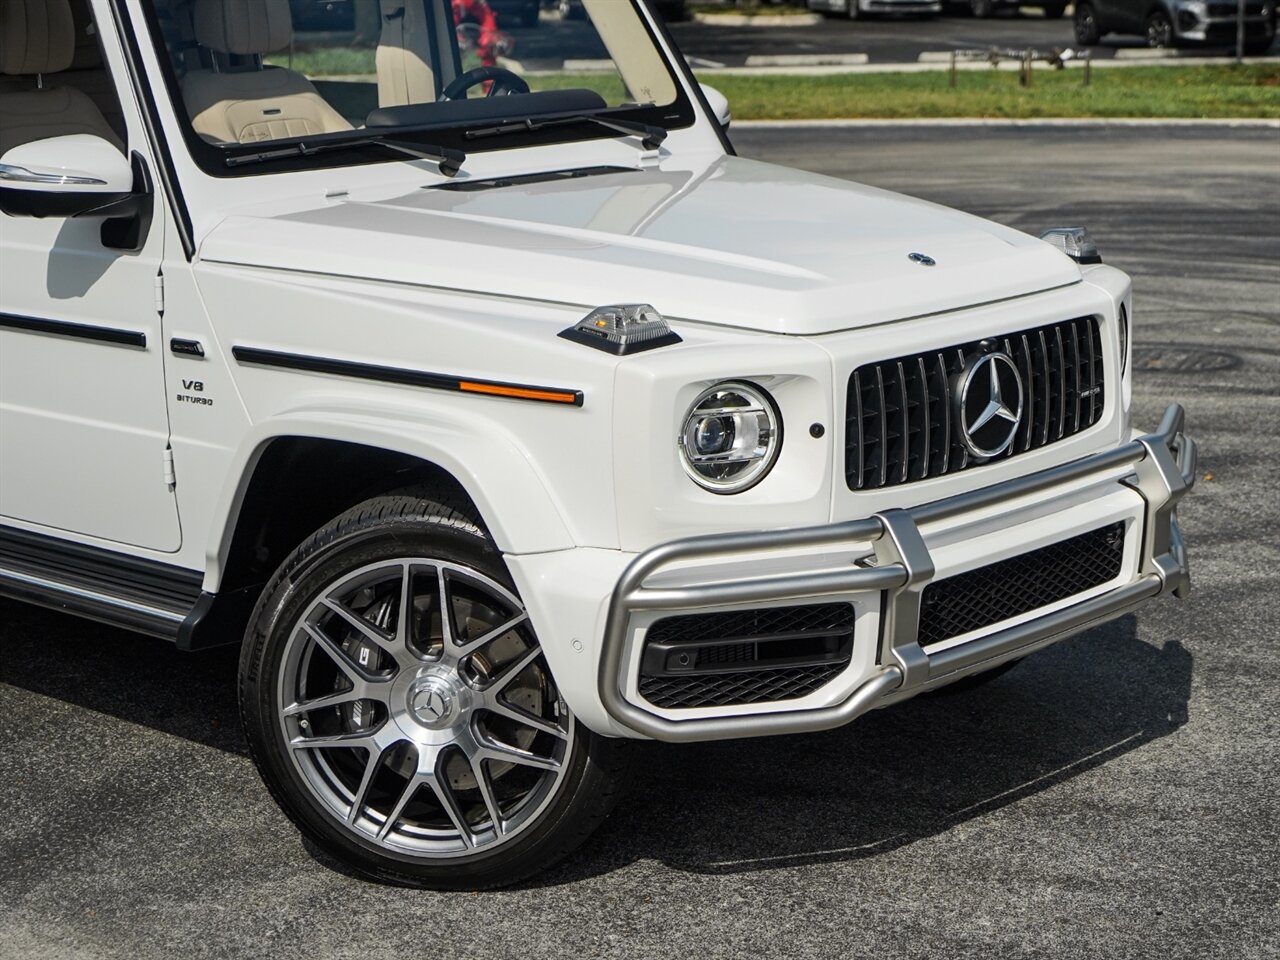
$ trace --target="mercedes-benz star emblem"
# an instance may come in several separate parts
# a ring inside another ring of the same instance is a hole
[[[908,255],[908,259],[917,264],[930,267],[936,265],[936,260],[925,254],[917,252],[913,252]]]
[[[1023,411],[1023,386],[1017,366],[1007,354],[995,352],[968,359],[958,381],[955,395],[957,428],[961,442],[970,453],[981,458],[991,458],[1003,453],[1014,441]]]
[[[429,677],[426,681],[420,681],[410,690],[409,706],[412,713],[420,723],[435,729],[449,720],[453,710],[453,698],[447,688],[439,681]]]

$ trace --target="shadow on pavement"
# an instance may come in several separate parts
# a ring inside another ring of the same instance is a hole
[[[730,874],[878,856],[1054,786],[1177,730],[1187,719],[1193,660],[1177,640],[1158,648],[1139,640],[1132,615],[1045,650],[980,689],[916,699],[866,716],[841,729],[813,735],[689,745],[638,744],[636,780],[616,813],[573,859],[535,881],[536,886],[559,885],[606,873],[637,860],[656,859],[675,869],[706,874]],[[245,754],[236,708],[236,650],[197,655],[179,654],[170,644],[0,600],[0,682],[229,752]],[[307,844],[310,855],[330,869],[342,869]]]

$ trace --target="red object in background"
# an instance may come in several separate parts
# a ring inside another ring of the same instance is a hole
[[[455,24],[476,24],[479,28],[479,34],[476,43],[476,50],[482,65],[487,66],[496,65],[497,56],[505,38],[499,31],[497,15],[485,0],[452,0]]]

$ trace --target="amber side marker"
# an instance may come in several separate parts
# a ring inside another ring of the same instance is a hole
[[[580,393],[522,387],[492,383],[487,383],[463,380],[459,384],[460,391],[523,399],[568,404],[572,405],[580,403]]]
[[[583,406],[584,397],[581,391],[529,385],[465,379],[431,372],[287,353],[244,346],[233,346],[232,351],[237,361],[241,363],[328,374],[433,389],[575,406]]]

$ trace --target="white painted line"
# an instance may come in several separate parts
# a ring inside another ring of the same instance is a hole
[[[1142,60],[1156,60],[1175,59],[1181,56],[1180,51],[1171,49],[1157,49],[1141,47],[1143,48],[1121,48],[1116,50],[1114,56],[1117,59]]]
[[[694,22],[710,25],[746,27],[800,27],[817,25],[824,21],[820,14],[767,15],[749,16],[742,14],[693,12]]]
[[[933,62],[879,63],[785,67],[728,67],[716,70],[699,69],[697,73],[752,76],[782,75],[809,76],[848,74],[915,73],[945,70],[949,68],[948,62]],[[1179,57],[1158,60],[1144,59],[1091,59],[1091,64],[1094,69],[1139,68],[1155,66],[1170,67],[1184,67],[1228,65],[1236,63],[1233,57]],[[957,69],[961,71],[980,71],[993,69],[986,61],[968,59],[957,62]],[[1280,65],[1280,56],[1245,58],[1245,64]],[[1069,61],[1068,71],[1079,71],[1085,62],[1081,59]],[[1016,71],[1022,66],[1016,61],[1007,61],[999,68]],[[1052,69],[1038,64],[1036,71]]]
[[[867,53],[849,53],[839,54],[826,54],[749,55],[746,59],[746,66],[751,67],[825,66],[861,65],[870,62]]]
[[[949,63],[952,55],[950,51],[925,51],[918,54],[917,63],[937,63],[942,62]]]
[[[699,57],[689,56],[685,58],[691,66],[701,68],[711,68],[716,69],[723,68],[727,65],[721,62]]]
[[[1096,126],[1151,127],[1171,126],[1184,127],[1224,127],[1280,129],[1280,119],[1197,118],[1049,118],[1027,119],[987,118],[932,118],[928,119],[735,120],[730,129],[809,128],[926,127],[1085,127]]]
[[[563,61],[563,70],[567,72],[613,72],[616,68],[613,59],[568,59]]]

